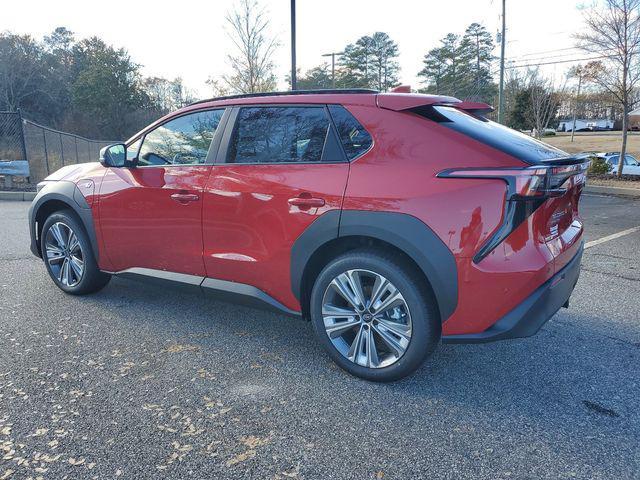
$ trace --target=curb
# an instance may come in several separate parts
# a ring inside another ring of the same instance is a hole
[[[31,201],[36,197],[36,192],[7,191],[0,191],[0,201]]]
[[[607,195],[640,198],[640,189],[638,188],[618,187],[595,185],[587,184],[583,192],[587,193]]]

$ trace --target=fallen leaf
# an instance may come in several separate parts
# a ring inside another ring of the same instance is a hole
[[[261,438],[254,436],[250,436],[246,437],[243,437],[240,439],[241,443],[250,449],[255,449],[256,447],[263,446],[269,443],[271,439],[270,437],[265,438]]]
[[[180,443],[176,441],[177,442],[173,442],[172,445],[174,448],[180,452],[188,452],[192,450],[193,449],[192,445],[186,444],[180,445]]]
[[[167,349],[163,350],[163,352],[172,353],[179,353],[187,351],[195,351],[199,350],[199,347],[195,345],[190,345],[172,344],[174,345],[170,345]]]
[[[230,459],[226,462],[226,466],[228,467],[233,466],[250,459],[255,457],[257,451],[253,450],[248,450],[242,453],[241,453]]]

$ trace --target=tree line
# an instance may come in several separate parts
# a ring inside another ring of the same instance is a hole
[[[35,39],[29,35],[22,35],[9,32],[0,33],[0,110],[14,111],[20,109],[27,118],[51,127],[98,139],[124,139],[160,115],[180,107],[193,100],[193,96],[184,86],[180,77],[172,80],[156,77],[143,77],[140,72],[140,65],[136,64],[124,48],[116,48],[95,37],[77,40],[73,32],[61,26],[41,40]]]
[[[484,26],[473,22],[462,35],[450,33],[441,40],[439,46],[430,50],[423,58],[423,67],[417,74],[423,84],[417,89],[422,93],[450,95],[465,99],[483,101],[492,101],[497,91],[491,64],[495,58],[492,53],[494,44],[491,36]],[[398,60],[400,47],[385,31],[359,37],[355,42],[347,44],[337,55],[335,73],[330,62],[324,62],[310,69],[304,74],[298,76],[298,87],[302,89],[335,88],[369,88],[385,91],[399,85],[400,66]]]
[[[141,73],[141,66],[133,60],[124,48],[112,46],[97,37],[79,39],[66,27],[60,27],[40,40],[30,36],[8,32],[0,33],[0,111],[21,109],[25,117],[52,127],[94,138],[125,138],[159,116],[194,101],[194,94],[185,87],[181,78],[144,77]],[[478,23],[471,23],[464,32],[447,34],[438,45],[424,55],[422,69],[417,73],[422,82],[418,87],[419,92],[448,95],[495,104],[497,89],[492,68],[494,43],[487,29]],[[207,82],[213,96],[271,91],[278,87],[273,56],[282,45],[271,33],[268,13],[254,0],[240,0],[224,19],[233,48],[227,56],[228,73],[211,77]],[[324,62],[298,75],[297,85],[298,89],[365,88],[386,91],[400,84],[399,45],[385,32],[374,32],[356,39],[338,52],[334,71],[329,62]],[[518,120],[518,115],[512,115],[513,125],[524,129],[529,124]],[[522,102],[510,102],[519,107]]]

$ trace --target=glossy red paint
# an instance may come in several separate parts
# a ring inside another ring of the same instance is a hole
[[[91,208],[93,218],[97,220],[99,216],[98,202],[99,194],[99,187],[106,172],[104,166],[97,162],[92,162],[81,164],[65,166],[48,176],[45,181],[65,181],[75,183],[88,204]],[[98,250],[103,252],[103,247],[100,240],[99,231],[98,233]]]
[[[545,241],[548,219],[554,209],[567,204],[567,197],[552,199],[520,225],[502,244],[477,265],[471,258],[501,223],[504,207],[506,183],[498,179],[463,179],[437,178],[436,174],[448,168],[509,167],[526,167],[522,161],[435,123],[430,123],[426,129],[425,119],[409,113],[391,112],[369,107],[346,106],[374,136],[374,148],[352,164],[343,209],[349,209],[404,212],[417,217],[432,229],[455,255],[458,269],[458,308],[443,324],[443,335],[482,332],[515,307],[557,271],[554,259],[565,265],[577,251],[583,229],[577,212],[579,193],[575,187],[567,194],[571,199],[573,224],[557,240]]]
[[[105,169],[99,162],[91,162],[82,164],[70,165],[63,167],[47,177],[46,181],[66,181],[75,183],[83,196],[89,205],[93,207],[94,201],[98,195],[95,185],[99,186],[105,173]],[[97,208],[94,213],[97,214]]]
[[[112,272],[134,267],[151,268],[238,282],[255,286],[290,309],[299,311],[301,306],[292,293],[290,281],[291,248],[295,240],[322,214],[333,209],[396,212],[412,215],[429,227],[453,253],[458,271],[458,304],[454,313],[443,322],[443,335],[483,332],[522,301],[574,257],[583,235],[578,206],[582,185],[574,180],[564,196],[547,200],[482,261],[473,263],[475,253],[501,224],[505,208],[506,183],[499,179],[438,178],[437,173],[450,168],[506,168],[527,166],[521,160],[405,110],[420,105],[437,103],[457,104],[457,98],[397,93],[387,94],[286,95],[274,97],[221,100],[197,104],[170,115],[149,126],[145,132],[178,114],[215,107],[254,104],[343,104],[373,136],[373,148],[351,163],[323,164],[280,164],[242,165],[226,164],[166,167],[108,168],[99,165],[67,167],[56,173],[56,178],[76,182],[91,206],[97,226],[101,268]],[[299,199],[313,199],[312,205],[297,205]],[[469,110],[485,106],[468,104]]]
[[[205,189],[203,222],[204,240],[204,259],[207,276],[225,280],[230,280],[256,286],[290,309],[300,310],[300,305],[290,289],[290,269],[291,247],[300,234],[319,216],[330,210],[340,209],[350,166],[345,163],[331,164],[312,164],[216,165]],[[323,200],[325,205],[319,207],[290,205],[292,200],[297,198]]]
[[[100,256],[106,263],[100,267],[113,272],[135,267],[140,267],[203,276],[205,272],[202,256],[202,199],[204,187],[213,167],[209,165],[192,165],[168,167],[147,166],[135,168],[108,168],[100,187],[99,228],[105,255]],[[188,195],[194,195],[194,200],[183,199]]]

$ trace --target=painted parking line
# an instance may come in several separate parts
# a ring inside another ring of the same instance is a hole
[[[632,233],[640,231],[640,226],[635,226],[637,227],[630,228],[626,230],[597,239],[586,243],[584,248],[587,249],[600,244],[628,235]]]

